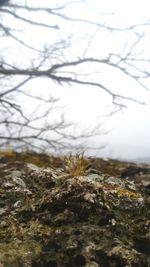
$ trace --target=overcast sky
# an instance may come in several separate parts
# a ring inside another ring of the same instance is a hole
[[[131,89],[131,94],[146,103],[146,105],[141,105],[133,103],[128,103],[128,108],[110,118],[105,125],[105,129],[111,131],[106,135],[97,137],[93,139],[93,143],[98,145],[102,143],[106,143],[106,149],[97,152],[97,156],[99,154],[103,156],[129,158],[137,158],[150,156],[150,92],[145,91],[135,87],[135,83],[124,81],[121,79],[116,81],[119,86],[123,83],[129,94]],[[62,90],[64,91],[63,96],[64,102],[68,103],[69,116],[87,126],[90,123],[96,122],[97,118],[106,111],[109,106],[109,102],[105,101],[105,96],[96,89],[88,89],[72,88]],[[112,1],[108,0],[104,1],[96,1],[89,0],[89,5],[96,11],[98,16],[100,12],[108,15],[109,19],[112,23],[112,26],[125,26],[133,24],[146,22],[150,18],[149,11],[149,1],[145,0],[133,1],[122,1],[116,0]],[[116,39],[110,43],[105,40],[105,43],[102,50],[106,49],[111,50],[113,45],[118,46],[119,40]],[[150,47],[150,39],[147,39],[142,49],[145,50]],[[97,49],[100,49],[100,44],[101,40],[98,40]],[[110,80],[111,72],[107,74],[107,79]]]
[[[76,123],[80,129],[86,129],[97,124],[101,121],[104,122],[103,129],[110,132],[106,135],[102,135],[95,137],[90,141],[93,146],[99,146],[106,143],[106,149],[97,151],[97,155],[109,157],[135,158],[146,157],[150,156],[150,93],[136,85],[134,81],[126,79],[122,76],[110,70],[103,68],[99,72],[103,74],[100,78],[109,86],[110,82],[115,91],[118,87],[124,95],[128,95],[134,97],[140,101],[146,102],[146,105],[141,105],[134,103],[126,102],[128,108],[123,109],[122,111],[108,118],[103,116],[108,114],[112,109],[110,96],[101,91],[96,88],[77,86],[55,87],[55,91],[49,88],[49,82],[43,79],[37,83],[37,87],[43,87],[56,96],[61,97],[60,105],[66,105],[65,111],[67,118]],[[93,19],[93,15],[96,21],[106,20],[111,27],[127,27],[132,24],[143,23],[150,19],[149,10],[149,0],[143,0],[122,1],[118,0],[87,0],[88,7],[85,11],[85,6],[78,8],[78,6],[73,8],[69,7],[69,14],[73,16],[76,14],[81,18],[85,15],[89,19]],[[124,37],[118,33],[114,34],[110,32],[108,33],[101,30],[100,34],[95,35],[95,41],[89,46],[88,55],[104,57],[110,51],[119,51],[125,42],[132,43],[133,38],[129,33]],[[138,50],[150,59],[150,29],[145,28],[145,38]],[[34,29],[34,36],[32,31],[28,31],[28,39],[31,44],[35,44],[39,43],[39,38],[44,41],[47,36],[47,32],[43,30],[40,34],[37,28],[37,33]],[[77,28],[73,25],[72,32],[76,32],[76,38],[80,40],[85,30],[85,35],[91,33],[93,29],[89,28],[85,25]],[[77,54],[81,52],[82,48],[82,42],[77,42],[72,51]],[[39,5],[52,4],[57,1],[42,0],[44,1],[36,1]],[[70,30],[70,25],[64,23],[62,26],[63,30],[67,35]],[[10,54],[11,59],[16,58],[16,54]],[[55,32],[49,37],[55,39]],[[18,58],[19,65],[22,58]],[[27,3],[36,2],[27,0]],[[150,85],[149,80],[146,85]],[[93,72],[97,70],[92,69]],[[97,78],[95,73],[95,80]]]

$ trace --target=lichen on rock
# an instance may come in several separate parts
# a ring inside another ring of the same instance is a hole
[[[25,155],[12,153],[12,157],[5,155],[1,157],[0,170],[0,214],[1,218],[0,225],[0,267],[76,267],[80,266],[91,267],[150,267],[150,199],[149,195],[150,191],[149,183],[142,182],[142,176],[145,181],[150,172],[150,166],[132,164],[109,160],[106,162],[100,159],[91,160],[89,168],[85,168],[83,174],[74,176],[69,174],[63,164],[62,159],[56,158],[56,165],[54,157],[32,153]],[[130,170],[132,169],[132,176],[124,175]],[[45,158],[46,164],[43,163]],[[104,165],[102,169],[102,162]],[[141,177],[140,183],[139,176]]]

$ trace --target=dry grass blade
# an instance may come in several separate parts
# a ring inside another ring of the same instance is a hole
[[[75,155],[70,154],[69,156],[63,158],[66,171],[71,175],[69,176],[75,177],[73,176],[78,176],[85,175],[86,171],[89,166],[90,162],[88,158],[84,156],[84,152],[80,153],[79,153]]]

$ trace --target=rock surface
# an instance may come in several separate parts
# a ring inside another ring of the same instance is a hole
[[[60,158],[49,157],[42,154],[28,153],[24,154],[12,153],[12,155],[0,155],[0,218],[0,267],[114,267],[150,267],[150,166],[148,165],[123,162],[112,160],[94,159],[90,159],[90,165],[85,171],[84,175],[72,176],[66,171],[64,161]]]

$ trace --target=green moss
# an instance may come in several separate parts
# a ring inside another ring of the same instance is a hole
[[[36,258],[39,253],[41,252],[41,248],[39,244],[33,240],[29,240],[23,241],[16,239],[13,240],[13,241],[6,243],[0,244],[0,262],[4,264],[3,265],[8,267],[11,266],[18,267],[22,266],[29,267],[31,266],[32,259]]]

